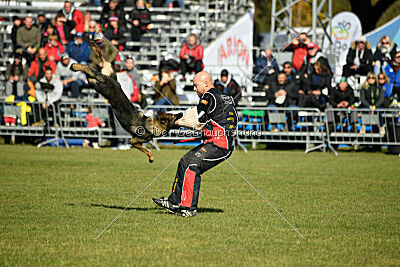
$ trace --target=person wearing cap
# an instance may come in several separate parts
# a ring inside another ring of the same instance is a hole
[[[265,48],[256,59],[255,64],[255,77],[254,82],[263,85],[269,84],[276,79],[276,75],[279,71],[279,69],[277,61],[272,54],[272,51],[270,47],[266,46]]]
[[[109,18],[109,24],[107,28],[105,29],[104,34],[105,38],[106,38],[110,41],[112,45],[116,46],[118,50],[122,51],[123,47],[124,47],[126,42],[126,38],[124,36],[125,28],[121,25],[119,23],[119,18],[115,16],[113,16]]]
[[[62,14],[63,14],[66,19],[75,22],[74,31],[73,33],[84,32],[84,20],[82,12],[74,7],[71,1],[65,1],[64,3],[64,7],[57,13]]]
[[[71,96],[72,98],[76,98],[80,97],[80,89],[84,84],[84,80],[85,78],[82,72],[75,72],[70,69],[71,65],[78,62],[73,59],[72,60],[68,54],[69,53],[63,53],[61,57],[61,61],[57,63],[56,75],[59,77],[63,85],[63,88],[64,92],[70,91],[71,92]]]
[[[51,60],[57,62],[59,62],[61,59],[61,54],[65,52],[65,48],[64,47],[58,39],[58,36],[54,34],[49,36],[48,42],[45,46],[46,51],[47,53],[47,57]]]
[[[109,24],[109,18],[112,17],[118,17],[120,24],[123,25],[125,24],[125,14],[121,5],[120,5],[118,0],[109,0],[107,4],[106,2],[103,7],[100,19],[100,24],[105,28],[107,28]]]
[[[346,77],[342,77],[337,85],[335,86],[331,92],[330,96],[329,101],[334,108],[348,108],[352,105],[353,105],[355,101],[353,88],[348,84],[347,79]]]
[[[292,63],[294,68],[299,72],[304,62],[304,60],[307,55],[307,44],[311,42],[311,41],[308,37],[307,33],[303,32],[301,32],[293,41],[285,46],[285,51],[291,51],[293,52],[292,59]]]
[[[46,30],[48,25],[52,23],[51,22],[50,20],[46,18],[45,13],[42,11],[38,13],[36,25],[38,27],[40,32],[42,33]]]
[[[104,36],[100,33],[96,33],[95,37],[95,41],[98,47],[102,53],[105,60],[111,63],[116,60],[116,59],[118,55],[118,50],[112,45],[107,41],[104,40]],[[94,68],[101,69],[103,66],[101,59],[98,56],[96,52],[93,48],[91,48],[90,61],[90,66]]]
[[[222,94],[227,95],[232,97],[236,107],[241,97],[241,89],[238,83],[233,79],[233,75],[229,74],[229,72],[225,69],[223,70],[222,70],[220,75],[220,79],[216,79],[214,82],[214,87],[219,90]]]
[[[304,60],[303,66],[301,68],[299,72],[300,73],[302,77],[307,79],[313,71],[314,69],[313,67],[315,63],[319,61],[328,69],[332,77],[332,72],[328,61],[317,44],[313,42],[309,42],[307,45],[307,54]]]
[[[33,18],[30,16],[26,16],[25,20],[24,21],[24,26],[19,28],[17,32],[17,45],[26,51],[30,57],[33,57],[36,53],[40,46],[40,42],[41,36],[39,29],[34,25],[33,24]]]
[[[69,43],[66,50],[70,57],[75,60],[79,63],[82,64],[87,65],[89,64],[91,49],[89,44],[83,40],[83,34],[79,32],[75,35],[74,40],[75,41],[73,41]]]
[[[50,67],[53,71],[54,75],[56,71],[56,63],[47,57],[47,53],[44,47],[40,47],[38,51],[38,56],[32,63],[29,69],[28,76],[29,81],[33,83],[35,83],[39,80],[44,76],[44,70],[46,67]]]
[[[144,0],[137,0],[136,5],[136,6],[132,11],[130,16],[131,28],[131,35],[132,41],[140,41],[142,34],[146,32],[149,24],[150,24],[151,20],[151,15],[150,11],[146,8]]]
[[[347,77],[352,76],[357,74],[360,75],[367,75],[371,71],[372,67],[372,58],[373,56],[370,43],[366,39],[364,36],[360,36],[356,41],[352,42],[351,46],[349,49],[346,59],[346,63],[343,67],[342,76]]]

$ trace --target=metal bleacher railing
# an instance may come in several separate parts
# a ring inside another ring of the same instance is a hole
[[[367,109],[328,109],[324,112],[311,108],[296,108],[240,107],[237,109],[239,120],[236,135],[237,144],[241,147],[246,143],[254,146],[258,143],[279,143],[302,144],[306,145],[305,153],[318,149],[324,151],[330,149],[337,155],[335,148],[339,144],[352,145],[400,145],[400,109],[384,109],[372,111]],[[101,145],[105,139],[128,138],[130,136],[119,136],[114,133],[112,109],[109,104],[82,103],[76,102],[51,105],[49,109],[43,111],[40,104],[19,102],[9,103],[2,101],[0,105],[0,136],[11,136],[14,141],[16,136],[40,137],[43,141],[39,146],[52,142],[58,145],[61,140],[67,146],[70,139],[97,139]],[[196,138],[199,134],[189,129],[175,129],[170,131],[168,135],[157,138],[157,142],[168,142]],[[93,116],[98,117],[105,123],[105,127],[93,128],[88,128],[86,117],[90,106]],[[179,112],[185,110],[188,106],[148,106],[144,112],[157,109],[162,109],[168,112]]]

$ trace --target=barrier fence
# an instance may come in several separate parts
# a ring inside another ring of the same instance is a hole
[[[305,153],[318,149],[325,151],[328,147],[336,154],[335,148],[340,144],[351,145],[400,145],[400,109],[381,109],[372,111],[368,109],[338,109],[330,108],[323,112],[313,108],[280,108],[238,107],[237,111],[239,120],[235,138],[237,145],[245,149],[243,143],[250,143],[254,146],[258,143],[289,143],[306,145]],[[44,108],[41,103],[17,102],[10,103],[2,101],[0,105],[0,136],[10,136],[13,143],[16,136],[25,136],[42,138],[43,142],[39,146],[53,142],[58,145],[61,140],[68,147],[67,139],[96,139],[98,143],[103,144],[105,139],[129,138],[129,135],[117,135],[114,126],[114,115],[110,105],[87,102],[64,102]],[[171,130],[168,134],[157,139],[157,141],[164,142],[183,140],[192,140],[200,137],[199,133],[189,129],[180,128]],[[153,106],[149,105],[143,112],[155,111],[159,109],[168,112],[180,112],[188,108],[188,106]],[[90,114],[100,119],[104,127],[88,127],[88,121]],[[156,143],[151,144],[158,149]]]

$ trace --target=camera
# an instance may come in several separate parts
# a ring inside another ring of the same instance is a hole
[[[306,40],[304,39],[298,39],[298,40],[300,44],[304,44]]]

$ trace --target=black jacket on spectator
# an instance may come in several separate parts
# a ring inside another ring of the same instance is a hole
[[[372,58],[373,61],[379,60],[382,62],[386,61],[387,60],[390,62],[394,60],[397,49],[397,44],[393,42],[392,46],[389,47],[390,51],[389,53],[388,51],[389,56],[386,60],[386,53],[383,52],[382,49],[381,45],[378,44]]]
[[[74,39],[74,35],[70,32],[75,29],[76,23],[72,20],[67,20],[63,27],[64,29],[65,39],[69,42],[73,41]],[[57,35],[59,36],[59,34],[57,31]],[[61,42],[60,38],[59,41]]]
[[[151,15],[150,11],[146,8],[137,8],[133,9],[131,15],[130,20],[131,24],[133,20],[139,20],[139,24],[138,26],[132,25],[131,33],[131,37],[133,41],[139,41],[141,37],[141,35],[147,31],[147,26],[151,21]]]
[[[330,72],[331,75],[331,69],[328,61],[326,57],[323,56],[322,52],[319,51],[314,57],[306,56],[303,64],[298,74],[300,74],[300,76],[304,76],[306,74],[310,74],[314,68],[313,65],[318,61],[320,61]]]
[[[222,94],[228,95],[233,97],[235,105],[236,107],[241,97],[241,90],[239,84],[233,79],[231,75],[229,75],[229,77],[226,83],[224,84],[218,79],[215,80],[214,83],[215,88],[219,90]]]
[[[337,85],[336,87],[332,89],[329,100],[332,106],[336,108],[338,104],[344,101],[348,102],[348,106],[354,104],[354,93],[353,88],[348,85],[345,91],[340,90],[339,86]]]
[[[46,18],[44,22],[42,23],[37,23],[36,25],[41,33],[43,33],[47,28],[50,23],[51,25],[51,21],[50,20]]]
[[[384,102],[384,91],[380,85],[373,84],[375,85],[369,85],[367,89],[362,88],[360,92],[360,96],[362,104],[365,107],[374,106],[378,108],[382,106]]]
[[[120,24],[116,33],[115,33],[113,28],[109,25],[105,30],[104,32],[104,36],[109,40],[114,40],[118,41],[119,45],[125,45],[126,41],[126,39],[124,36],[124,32],[127,30],[121,25]]]
[[[20,26],[13,25],[11,33],[11,38],[13,47],[13,51],[15,51],[17,48],[18,47],[17,42],[17,32],[20,27],[24,25],[24,24],[21,23]]]
[[[120,26],[125,24],[125,14],[120,4],[117,5],[115,9],[116,10],[111,10],[109,6],[108,2],[104,4],[100,19],[100,23],[103,27],[106,23],[108,23],[109,18],[114,16],[117,17],[118,17]]]
[[[367,41],[365,44],[365,48],[362,56],[360,59],[360,64],[356,70],[351,69],[349,68],[353,65],[358,52],[357,43],[357,41],[354,41],[351,46],[347,55],[346,59],[346,63],[343,67],[343,72],[342,76],[347,77],[355,74],[366,75],[371,70],[372,66],[372,60],[373,56],[370,43]]]
[[[266,93],[267,99],[271,102],[269,103],[274,104],[279,107],[287,107],[291,105],[298,105],[298,85],[292,81],[291,80],[287,80],[285,84],[279,84],[277,81],[271,84],[269,88]],[[279,105],[280,104],[275,103],[275,93],[279,91],[280,90],[285,90],[287,93],[286,98],[283,104]]]

